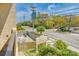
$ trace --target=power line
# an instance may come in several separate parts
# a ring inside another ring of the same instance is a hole
[[[75,8],[68,9],[64,10],[66,9],[62,10],[62,9],[55,12],[58,13],[63,12],[71,10],[79,9],[79,7],[77,7]]]
[[[63,13],[60,14],[56,14],[59,15],[79,15],[79,12],[73,12],[71,13],[67,13],[61,14]]]

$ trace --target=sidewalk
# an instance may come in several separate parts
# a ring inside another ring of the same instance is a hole
[[[69,46],[68,49],[69,49],[78,53],[79,53],[79,49],[77,49],[71,46]]]
[[[18,54],[18,56],[25,56],[23,52],[19,51]]]

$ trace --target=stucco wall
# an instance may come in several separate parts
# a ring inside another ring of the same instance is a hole
[[[7,14],[8,15],[7,18],[5,19],[6,21],[3,27],[2,31],[0,36],[0,49],[2,49],[2,48],[8,39],[10,37],[12,29],[16,27],[16,14],[15,14],[16,13],[15,4],[12,4],[12,5],[11,4],[8,4],[8,5],[11,5],[9,13]],[[6,14],[4,15],[5,16]],[[6,7],[5,8],[6,8]],[[6,10],[6,9],[5,9]]]
[[[5,23],[6,21],[6,19],[8,15],[8,13],[12,4],[5,4],[1,3],[0,6],[0,35],[2,31]]]

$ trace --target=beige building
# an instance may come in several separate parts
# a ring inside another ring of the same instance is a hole
[[[49,17],[48,13],[43,13],[39,14],[40,19],[45,20]]]
[[[43,35],[37,35],[31,32],[29,32],[26,36],[25,38],[24,33],[22,34],[18,33],[19,35],[18,34],[16,39],[19,41],[17,41],[18,45],[18,49],[19,51],[23,49],[31,49],[36,48],[37,50],[39,46],[43,44],[46,44],[47,38],[47,36]],[[26,32],[25,33],[26,35]]]
[[[3,48],[5,45],[9,40],[13,31],[16,27],[16,16],[15,12],[16,14],[15,4],[5,3],[0,3],[0,53],[3,49]]]

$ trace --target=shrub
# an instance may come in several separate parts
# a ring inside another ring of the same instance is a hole
[[[18,31],[21,30],[25,30],[25,28],[21,27],[23,26],[17,25],[17,29]]]
[[[55,44],[56,48],[59,48],[57,49],[61,50],[67,49],[67,44],[61,40],[57,40]]]
[[[39,26],[35,29],[39,32],[40,32],[40,34],[45,31],[45,27],[43,26]]]
[[[71,50],[67,49],[61,51],[61,56],[78,56],[78,53],[75,52]]]
[[[35,55],[40,56],[79,56],[79,54],[77,52],[67,49],[67,45],[62,41],[61,40],[57,40],[55,44],[57,44],[57,46],[56,47],[58,48],[53,47],[52,47],[49,45],[46,46],[45,44],[41,45],[38,49],[38,53],[34,53],[36,52],[36,49],[30,49],[25,52],[26,56],[27,54],[31,56],[37,56]],[[60,43],[61,43],[61,44],[60,45]]]
[[[44,45],[40,47],[38,51],[38,54],[36,55],[43,56],[48,56],[57,55],[57,50],[56,49],[49,46],[46,46]]]
[[[67,31],[66,27],[62,26],[63,27],[59,27],[59,31],[66,32]]]

